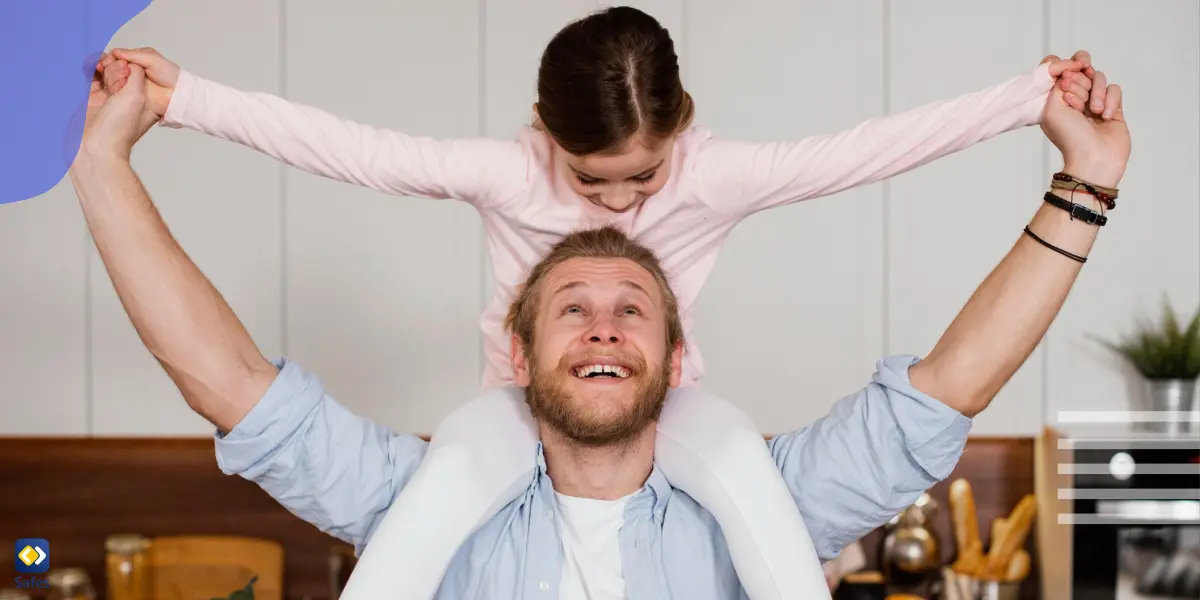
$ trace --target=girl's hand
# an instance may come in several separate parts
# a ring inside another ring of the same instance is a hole
[[[1079,50],[1069,59],[1062,59],[1056,55],[1047,55],[1040,64],[1050,63],[1050,75],[1057,78],[1056,87],[1064,92],[1064,101],[1073,108],[1085,113],[1089,110],[1096,115],[1101,115],[1105,105],[1104,96],[1107,86],[1103,73],[1096,72],[1093,67],[1090,53],[1084,50]],[[1092,94],[1092,87],[1096,87],[1096,93]]]
[[[165,58],[152,48],[125,49],[119,48],[103,55],[96,69],[103,74],[104,85],[110,94],[115,94],[128,80],[131,64],[140,66],[145,72],[144,82],[148,108],[161,118],[165,114],[179,76],[180,70],[179,66]]]

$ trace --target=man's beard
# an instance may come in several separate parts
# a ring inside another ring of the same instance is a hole
[[[566,385],[567,378],[571,378],[570,363],[565,355],[551,373],[540,373],[536,355],[528,356],[531,381],[527,391],[527,402],[534,417],[548,425],[569,440],[587,447],[598,447],[614,445],[629,441],[660,417],[669,385],[668,377],[671,357],[668,353],[663,363],[654,373],[647,370],[643,360],[633,361],[634,375],[642,379],[634,391],[634,402],[617,415],[597,417],[572,396]]]

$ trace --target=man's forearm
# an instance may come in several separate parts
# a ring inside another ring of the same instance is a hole
[[[83,148],[70,172],[89,228],[121,302],[145,346],[161,364],[192,408],[224,431],[233,428],[263,394],[275,376],[276,370],[262,355],[226,302],[175,241],[129,163],[121,158],[89,153]]]
[[[1063,304],[1083,265],[1048,248],[1023,233],[1007,256],[989,275],[973,295],[925,360],[912,367],[910,378],[915,387],[970,417],[982,411],[1028,357],[1044,335]],[[1100,227],[1072,219],[1066,211],[1044,203],[1028,226],[1032,232],[1052,245],[1080,256],[1088,256]],[[1099,212],[1099,204],[1088,195],[1075,194],[1073,200]],[[1070,193],[1054,190],[1062,197],[1072,199]]]

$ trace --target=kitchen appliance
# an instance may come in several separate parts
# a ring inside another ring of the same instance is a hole
[[[1043,596],[1076,600],[1167,600],[1200,598],[1200,433],[1158,435],[1127,426],[1049,430],[1040,442],[1037,481],[1040,506],[1052,508],[1039,531],[1040,554],[1048,564],[1043,579]]]

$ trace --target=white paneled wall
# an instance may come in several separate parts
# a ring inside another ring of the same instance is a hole
[[[1200,299],[1200,98],[1200,4],[1185,0],[1153,0],[1135,3],[1112,0],[1056,0],[1050,6],[1048,27],[1056,46],[1092,48],[1111,79],[1127,90],[1126,114],[1129,121],[1133,148],[1121,195],[1073,291],[1072,297],[1047,335],[1046,420],[1053,421],[1058,410],[1128,410],[1140,396],[1137,381],[1127,367],[1102,348],[1091,336],[1117,339],[1132,330],[1138,317],[1159,318],[1162,295],[1167,294],[1181,318],[1191,317]],[[1055,155],[1048,169],[1057,170],[1063,165]]]
[[[221,292],[264,353],[275,354],[281,349],[281,270],[283,253],[280,241],[281,188],[279,167],[270,158],[240,146],[189,131],[155,130],[134,148],[133,165],[181,246]],[[279,92],[279,1],[243,2],[236,0],[218,0],[211,2],[155,1],[116,34],[111,47],[151,46],[192,71],[234,87],[275,93]],[[146,435],[211,434],[212,428],[184,404],[177,390],[141,342],[124,311],[94,247],[89,247],[91,322],[90,346],[92,407],[90,430],[97,435]]]
[[[825,414],[833,401],[866,385],[882,346],[883,282],[882,192],[878,184],[755,214],[734,230],[697,305],[696,336],[706,361],[708,383],[717,393],[745,408],[762,430],[773,432],[800,427]],[[758,140],[796,139],[846,128],[883,113],[883,2],[793,3],[754,0],[746,4],[711,0],[688,3],[686,54],[691,60],[686,82],[697,103],[697,121],[713,129],[715,135]]]
[[[321,377],[331,394],[351,409],[403,430],[430,430],[452,407],[478,394],[481,368],[477,319],[480,313],[481,236],[478,216],[466,203],[394,196],[286,168],[285,192],[287,351],[290,357]],[[476,0],[417,1],[361,0],[333,3],[322,0],[289,0],[285,6],[285,84],[288,98],[354,121],[417,136],[458,137],[478,135],[480,115],[480,18]]]
[[[589,0],[480,0],[480,11],[484,18],[482,39],[481,60],[483,71],[482,116],[481,133],[487,137],[508,138],[516,134],[520,128],[533,123],[537,71],[542,51],[556,32],[567,23],[597,8],[596,3]],[[480,313],[493,292],[491,273],[491,261],[485,246],[481,279]],[[483,362],[480,356],[480,373]]]
[[[87,305],[87,249],[90,242],[71,182],[67,178],[38,198],[0,206],[0,409],[0,434],[85,434],[90,430],[88,394]]]
[[[536,96],[536,80],[539,60],[546,45],[557,31],[570,21],[596,9],[596,2],[589,0],[483,0],[480,5],[485,18],[483,29],[483,51],[485,96],[483,110],[486,136],[504,138],[513,136],[521,126],[530,124],[533,119],[533,106]]]
[[[981,89],[1034,69],[1043,55],[1089,49],[1101,69],[1126,88],[1135,151],[1118,205],[1053,331],[975,426],[976,434],[1032,434],[1059,408],[1125,408],[1129,380],[1115,361],[1085,336],[1121,334],[1140,310],[1154,310],[1163,291],[1188,312],[1200,298],[1200,8],[1189,0],[1018,0],[1006,3],[898,0],[831,2],[642,0],[631,3],[654,15],[672,31],[699,122],[721,136],[757,140],[795,139],[840,130],[875,117]],[[189,131],[155,130],[135,150],[135,166],[181,244],[230,302],[266,355],[285,353],[319,375],[338,400],[398,430],[430,432],[448,411],[477,392],[482,365],[477,321],[491,285],[478,216],[464,203],[392,196],[301,172],[247,148]],[[804,426],[868,381],[877,358],[889,353],[926,354],[983,278],[1018,238],[1059,158],[1034,127],[997,137],[896,178],[753,216],[734,231],[699,302],[696,332],[708,366],[707,386],[745,408],[765,432]],[[152,46],[198,75],[236,88],[278,94],[346,119],[422,137],[507,137],[531,121],[538,59],[549,38],[568,21],[609,3],[590,0],[347,0],[275,0],[264,2],[157,0],[118,33],[111,46]],[[212,428],[191,412],[135,334],[89,241],[69,180],[41,198],[0,207],[0,409],[0,434],[208,435]]]
[[[1045,137],[1037,127],[1031,127],[1002,134],[888,181],[887,312],[888,352],[923,354],[930,351],[977,287],[1010,249],[1039,205],[1046,187],[1041,146]],[[890,5],[889,106],[891,113],[986,88],[1036,69],[1044,55],[1042,0],[1016,0],[1000,3],[966,3],[953,0],[894,0]],[[1006,433],[1035,434],[1041,429],[1043,359],[1038,349],[1023,366],[986,411],[975,420],[975,434]],[[963,27],[971,22],[987,23],[987,27]]]

